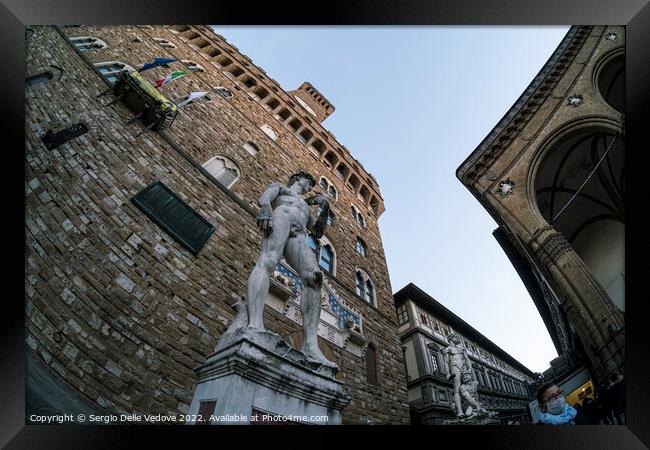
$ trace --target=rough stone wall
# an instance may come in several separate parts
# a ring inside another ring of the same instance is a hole
[[[96,98],[108,86],[53,27],[35,26],[26,41],[26,77],[56,65],[63,69],[62,78],[26,88],[26,199],[26,344],[64,382],[110,412],[186,413],[196,384],[193,370],[212,352],[217,338],[233,318],[226,299],[244,296],[246,280],[258,254],[260,237],[253,217],[200,172],[154,131],[135,137],[142,124],[123,125],[132,115],[124,105],[103,106],[111,97]],[[192,91],[208,91],[215,86],[224,86],[235,94],[229,101],[212,92],[210,102],[197,102],[183,109],[166,134],[200,165],[219,152],[237,162],[242,174],[231,190],[253,208],[259,195],[273,180],[285,180],[298,169],[307,169],[317,178],[323,175],[335,183],[340,196],[331,205],[337,220],[326,234],[335,247],[337,262],[336,278],[328,277],[339,294],[364,315],[364,336],[378,348],[379,385],[367,385],[365,360],[332,346],[351,403],[344,411],[344,423],[382,422],[408,423],[404,370],[389,279],[376,218],[296,137],[267,111],[166,27],[145,28],[129,27],[69,27],[62,30],[69,36],[93,36],[104,40],[109,48],[83,52],[92,62],[121,61],[136,67],[157,57],[171,56],[198,62],[207,70],[178,80],[162,88],[165,95],[177,101]],[[159,179],[217,228],[197,257],[190,254],[131,203],[132,196]],[[39,140],[48,129],[56,130],[78,122],[86,123],[90,132],[51,151]],[[371,277],[376,288],[377,306],[371,306],[354,296],[354,267],[362,267]],[[264,312],[267,327],[285,336],[298,330],[297,325],[269,308]],[[349,214],[351,203],[365,213],[367,228],[360,228]],[[357,235],[368,244],[368,259],[360,257],[353,247]],[[156,68],[142,74],[150,81],[165,75],[170,69]],[[266,122],[279,134],[275,143],[258,128]],[[176,43],[176,49],[163,49],[151,37],[160,37]],[[260,151],[253,157],[242,147],[247,140],[255,142]]]

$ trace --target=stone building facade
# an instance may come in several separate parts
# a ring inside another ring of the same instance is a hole
[[[528,288],[538,291],[536,303],[560,353],[572,361],[583,361],[599,385],[616,371],[623,373],[624,359],[624,322],[625,156],[624,133],[625,91],[625,28],[620,26],[573,26],[543,68],[499,123],[457,170],[457,176],[498,223],[499,228],[495,234],[502,245],[511,246],[510,258],[521,260],[515,266],[528,273]]]
[[[307,169],[319,182],[314,190],[330,195],[332,218],[317,253],[325,275],[319,339],[324,354],[340,366],[339,378],[352,401],[343,412],[343,423],[409,423],[405,375],[390,282],[377,220],[385,209],[377,181],[322,124],[335,108],[310,82],[287,92],[249,58],[207,26],[34,26],[26,28],[26,147],[25,151],[26,227],[26,340],[28,355],[27,408],[109,412],[179,414],[187,412],[196,382],[194,371],[214,349],[217,339],[234,317],[229,304],[244,297],[246,281],[258,255],[261,238],[255,223],[258,196],[275,180],[287,183],[290,174]],[[121,70],[136,69],[157,57],[173,58],[178,61],[140,73],[152,83],[173,70],[191,73],[161,87],[162,95],[178,103],[191,92],[209,93],[182,108],[167,129],[147,132],[126,105],[109,94],[98,96],[118,80]],[[174,206],[188,208],[210,229],[206,243],[196,252],[188,251],[172,229],[165,231],[135,204],[133,198],[157,182],[162,182]],[[300,345],[299,280],[288,264],[280,263],[272,279],[272,290],[264,314],[265,325],[296,346]],[[53,136],[64,143],[50,146]]]
[[[451,332],[459,335],[471,361],[475,378],[478,382],[478,400],[487,410],[498,412],[498,418],[503,425],[516,420],[523,424],[532,422],[528,407],[532,395],[529,388],[536,378],[531,371],[444,306],[415,285],[411,283],[393,295],[397,311],[400,336],[407,374],[408,398],[411,410],[412,424],[442,424],[444,420],[455,417],[452,409],[453,397],[453,383],[448,379],[450,372],[447,362],[441,351],[449,344],[448,337]]]

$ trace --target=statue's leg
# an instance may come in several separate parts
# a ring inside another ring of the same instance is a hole
[[[451,373],[455,375],[453,381],[454,398],[454,402],[456,406],[456,410],[458,411],[457,416],[462,418],[464,415],[463,410],[461,406],[460,385],[461,373],[457,367],[453,367]]]
[[[304,338],[301,350],[309,358],[331,366],[336,365],[324,357],[318,346],[317,333],[321,309],[321,294],[323,274],[319,269],[314,252],[306,245],[306,236],[302,233],[294,237],[290,237],[285,250],[285,257],[287,261],[301,276],[304,285],[300,302],[303,321]]]
[[[281,215],[274,215],[273,220],[273,232],[268,236],[264,236],[262,240],[261,252],[253,270],[250,275],[247,283],[246,306],[248,313],[248,327],[263,330],[263,314],[264,306],[269,290],[269,279],[276,267],[281,257],[289,235],[289,221]]]

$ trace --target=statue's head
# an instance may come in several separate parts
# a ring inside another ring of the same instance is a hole
[[[303,194],[308,192],[316,185],[316,181],[312,175],[305,171],[301,171],[294,174],[290,177],[288,185],[291,186],[296,183],[298,183],[301,185]]]
[[[469,372],[466,371],[462,373],[461,378],[461,379],[464,384],[467,383],[471,382],[473,379],[472,374]]]
[[[448,340],[458,345],[459,344],[461,343],[460,337],[458,334],[454,333],[450,333],[447,337]]]

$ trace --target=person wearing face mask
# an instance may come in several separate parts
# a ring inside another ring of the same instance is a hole
[[[542,412],[538,417],[539,423],[549,425],[575,425],[590,424],[582,412],[577,410],[565,402],[564,393],[554,382],[548,382],[541,385],[537,392],[537,399]]]

